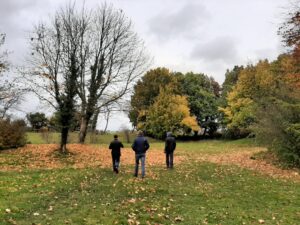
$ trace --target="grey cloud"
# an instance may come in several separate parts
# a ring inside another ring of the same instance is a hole
[[[23,34],[25,29],[30,25],[26,20],[31,16],[32,12],[29,11],[37,4],[38,4],[37,0],[8,0],[4,1],[0,1],[0,13],[1,17],[0,24],[0,32],[3,32],[7,34],[8,38],[13,39],[14,39],[19,36],[19,37]],[[27,9],[29,13],[27,13]],[[18,40],[13,40],[16,41]]]
[[[206,9],[204,5],[195,3],[189,3],[184,5],[181,9],[175,12],[168,13],[164,11],[156,16],[150,20],[149,27],[151,33],[152,33],[161,39],[166,39],[173,36],[181,36],[183,35],[188,36],[193,32],[208,19],[210,18],[210,14]]]
[[[1,19],[0,23],[2,24],[6,23],[15,19],[21,11],[33,6],[37,3],[37,0],[7,0],[5,1],[1,1],[0,4],[0,11]]]
[[[206,43],[201,43],[195,46],[193,50],[190,55],[192,59],[201,59],[205,61],[221,61],[227,63],[231,63],[237,59],[238,57],[238,53],[235,40],[229,37],[218,37]]]

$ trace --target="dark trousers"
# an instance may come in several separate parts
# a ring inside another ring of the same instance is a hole
[[[173,160],[174,156],[173,152],[166,152],[166,164],[167,168],[173,168]]]
[[[120,160],[120,155],[116,155],[112,154],[112,161],[113,169],[114,171],[119,168]]]

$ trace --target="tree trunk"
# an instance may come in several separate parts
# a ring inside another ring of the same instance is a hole
[[[97,109],[94,114],[93,119],[91,124],[91,128],[94,133],[96,131],[97,121],[98,123],[98,118],[100,111],[101,110]]]
[[[104,129],[104,133],[106,133],[107,130],[110,117],[110,111],[108,111],[106,115],[106,119],[105,117],[106,121],[106,124]]]
[[[66,149],[67,141],[67,140],[69,128],[63,127],[61,131],[61,139],[60,152],[64,154],[68,153],[67,152],[67,147]]]
[[[79,139],[79,143],[83,144],[85,142],[85,138],[87,133],[88,123],[87,119],[84,117],[82,117],[81,120],[80,128]]]

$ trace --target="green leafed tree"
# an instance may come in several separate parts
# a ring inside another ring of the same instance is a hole
[[[218,101],[220,93],[220,87],[218,83],[214,79],[207,76],[203,74],[196,74],[191,72],[184,75],[182,82],[182,86],[183,94],[187,96],[188,101],[189,105],[192,115],[196,116],[199,125],[204,128],[204,136],[208,132],[212,135],[216,130],[218,125],[215,121],[218,117],[219,114],[218,109]]]
[[[43,127],[49,126],[48,125],[49,122],[44,113],[41,113],[37,112],[35,113],[30,113],[26,115],[27,119],[29,122],[33,130],[37,131],[38,130],[42,128]]]

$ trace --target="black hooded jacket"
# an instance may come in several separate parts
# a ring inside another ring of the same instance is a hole
[[[110,143],[109,148],[110,150],[111,148],[112,155],[119,156],[121,155],[121,150],[120,152],[121,148],[123,148],[124,147],[122,143],[123,142],[121,142],[117,139],[115,139]]]
[[[165,140],[165,153],[169,153],[174,152],[174,151],[176,147],[176,142],[175,138],[171,136],[167,136],[167,138]]]

